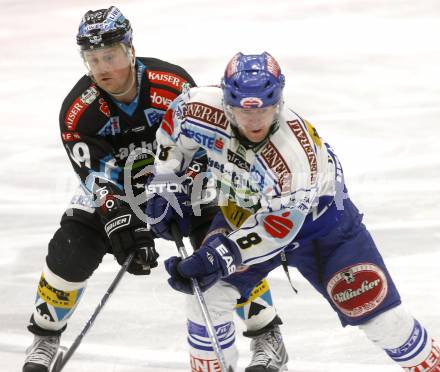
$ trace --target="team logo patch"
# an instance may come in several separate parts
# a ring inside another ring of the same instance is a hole
[[[215,138],[213,149],[219,152],[222,152],[224,146],[224,142],[222,138],[220,137],[216,137],[216,140]]]
[[[150,94],[151,104],[154,108],[161,110],[166,111],[168,107],[175,98],[176,98],[177,94],[164,89],[161,89],[152,87],[150,90]]]
[[[62,138],[64,142],[68,142],[79,141],[81,138],[79,133],[77,132],[62,132]]]
[[[100,105],[99,110],[106,116],[110,118],[110,110],[107,102],[102,98],[100,98],[98,102],[99,102]]]
[[[226,68],[226,75],[228,78],[234,74],[238,71],[238,62],[239,54],[236,54],[231,60],[228,64]]]
[[[111,117],[110,120],[111,126],[111,130],[112,134],[119,134],[121,131],[119,121],[119,116],[115,116],[117,117]]]
[[[224,148],[225,138],[219,135],[215,135],[212,131],[199,127],[193,126],[189,126],[182,129],[182,134],[187,137],[192,139],[205,148],[211,149],[219,153],[222,153]],[[162,124],[162,128],[170,135],[171,135],[173,127],[167,120],[167,116],[166,114]]]
[[[312,138],[313,142],[320,148],[322,147],[322,141],[317,131],[313,125],[309,122],[306,120],[304,120],[305,125],[306,123],[307,130],[309,134]]]
[[[81,294],[81,290],[66,291],[55,288],[48,283],[43,274],[42,275],[39,282],[38,289],[38,296],[42,299],[48,304],[56,307],[69,309],[73,308]]]
[[[311,176],[311,183],[314,184],[317,179],[318,169],[316,156],[312,145],[309,140],[305,131],[298,120],[294,120],[286,122],[296,137],[299,143],[302,147],[308,160],[310,168]]]
[[[273,143],[269,141],[266,145],[261,152],[261,156],[265,162],[268,166],[278,178],[280,186],[283,190],[290,185],[292,174],[285,160],[280,153]]]
[[[105,230],[107,233],[109,235],[115,231],[121,228],[129,225],[131,221],[131,215],[127,214],[116,218],[108,222],[105,226]]]
[[[99,96],[99,92],[95,86],[91,85],[88,89],[83,92],[79,97],[77,97],[68,110],[65,117],[65,124],[68,130],[73,131],[75,130],[78,124],[80,118],[90,104]]]
[[[267,67],[268,71],[278,78],[278,77],[280,74],[280,67],[276,60],[270,55],[268,55],[267,58]]]
[[[327,291],[334,304],[344,314],[350,317],[360,317],[376,309],[385,299],[388,292],[388,285],[386,277],[383,271],[376,265],[369,263],[362,263],[344,269],[335,274],[331,279],[327,285]]]
[[[416,372],[421,371],[419,372],[426,371],[436,371],[435,367],[438,367],[440,364],[440,348],[438,344],[433,340],[431,340],[432,346],[431,352],[429,354],[425,360],[416,366],[407,368],[404,369],[407,371],[412,371]]]
[[[96,87],[97,86],[92,85],[83,93],[81,94],[80,98],[83,103],[87,105],[89,105],[99,96],[99,92]]]
[[[190,83],[186,82],[181,85],[181,92],[184,94],[188,93],[188,92],[192,86],[191,85]]]
[[[182,89],[183,84],[188,83],[183,78],[177,75],[170,72],[162,71],[157,71],[149,70],[148,72],[147,70],[148,77],[151,83],[158,84],[162,84],[172,88],[178,89],[180,92]]]
[[[202,103],[196,102],[191,102],[186,105],[184,109],[183,116],[198,120],[204,123],[208,123],[221,129],[226,130],[229,124],[224,111],[212,106],[206,105]]]
[[[227,153],[228,161],[231,163],[244,170],[249,171],[250,167],[250,164],[242,157],[232,151],[228,149]]]
[[[98,135],[104,136],[120,134],[121,130],[119,120],[119,116],[114,116],[116,117],[110,117],[110,118],[104,126],[99,130]]]
[[[240,103],[241,107],[246,108],[258,108],[263,106],[263,102],[260,98],[254,97],[248,97],[241,99]]]
[[[291,220],[287,218],[290,214],[290,212],[284,212],[281,216],[273,215],[269,215],[264,219],[263,226],[267,233],[273,237],[283,239],[288,235],[293,228],[294,224]]]
[[[246,158],[246,151],[245,147],[241,144],[240,143],[236,151],[238,155],[243,156],[241,157]]]
[[[164,112],[165,111],[152,108],[149,108],[143,111],[146,117],[148,125],[151,127],[155,126],[160,124],[164,116]]]
[[[95,205],[90,195],[74,195],[71,200],[70,203],[71,206],[80,206],[88,208],[92,208],[96,206]]]

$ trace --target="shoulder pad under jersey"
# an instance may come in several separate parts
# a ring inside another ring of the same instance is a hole
[[[100,128],[107,123],[111,115],[108,103],[104,97],[102,92],[90,78],[84,75],[72,89],[64,100],[61,108],[59,120],[61,132],[79,132],[93,135],[99,132]]]

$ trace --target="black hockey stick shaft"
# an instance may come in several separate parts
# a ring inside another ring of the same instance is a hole
[[[64,355],[59,363],[59,367],[56,362],[54,368],[51,372],[60,372],[64,367],[81,343],[84,337],[92,326],[95,320],[105,305],[107,301],[121,280],[124,274],[125,274],[135,255],[135,252],[131,252],[121,267],[116,276],[109,287],[99,303],[91,317],[88,321],[83,329],[74,341],[70,347]]]
[[[206,325],[207,331],[210,338],[213,349],[217,357],[221,371],[224,372],[229,372],[227,369],[226,364],[222,350],[213,324],[205,301],[204,297],[197,280],[194,278],[190,278],[193,291],[198,301],[199,306]],[[184,259],[188,257],[188,254],[184,245],[180,231],[176,223],[172,223],[170,227],[171,228],[171,232],[180,256]]]

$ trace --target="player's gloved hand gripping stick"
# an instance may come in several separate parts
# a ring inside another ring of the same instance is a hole
[[[197,281],[195,278],[190,278],[192,288],[194,294],[197,298],[199,306],[205,321],[207,331],[209,336],[211,340],[212,346],[216,355],[222,372],[233,372],[232,368],[227,369],[225,359],[219,342],[217,337],[216,332],[206,305],[203,294]],[[174,240],[180,256],[184,259],[188,257],[188,254],[182,240],[182,236],[180,232],[179,228],[176,223],[172,223],[170,227],[171,233]]]

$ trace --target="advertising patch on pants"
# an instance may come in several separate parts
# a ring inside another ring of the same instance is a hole
[[[198,358],[192,355],[190,355],[191,361],[190,359],[191,367],[191,372],[221,372],[221,369],[217,359],[208,359]]]
[[[360,263],[345,268],[334,275],[327,284],[327,292],[333,302],[340,311],[347,316],[352,317],[359,317],[371,312],[381,305],[388,293],[388,285],[386,277],[383,271],[376,265],[369,263]]]

